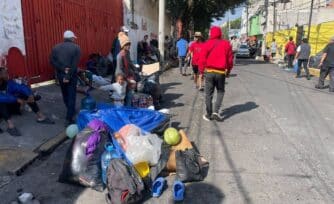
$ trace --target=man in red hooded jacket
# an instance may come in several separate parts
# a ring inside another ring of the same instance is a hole
[[[296,46],[293,40],[293,37],[290,37],[288,42],[285,47],[285,51],[288,59],[288,68],[293,68],[293,62],[296,52]]]
[[[219,112],[223,99],[225,91],[225,77],[229,75],[230,72],[233,67],[233,53],[232,48],[229,41],[222,39],[222,33],[221,28],[215,26],[210,29],[210,36],[209,40],[202,45],[201,56],[200,55],[199,65],[200,69],[204,69],[205,73],[205,91],[206,97],[205,101],[206,105],[206,114],[202,116],[204,120],[209,121],[213,119],[220,121],[223,119]],[[217,89],[217,96],[214,108],[213,107],[212,101],[215,89]]]

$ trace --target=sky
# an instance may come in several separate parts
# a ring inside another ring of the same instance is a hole
[[[214,25],[219,26],[223,24],[223,23],[228,21],[228,13],[231,21],[232,20],[239,18],[240,16],[241,18],[242,12],[242,11],[244,7],[239,7],[235,9],[235,15],[232,15],[230,11],[224,15],[226,16],[220,20],[213,20],[215,21],[211,24]]]

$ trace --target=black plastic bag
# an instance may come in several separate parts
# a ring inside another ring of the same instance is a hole
[[[74,138],[68,150],[63,164],[63,168],[58,181],[62,183],[67,183],[78,184],[86,187],[90,187],[98,191],[102,192],[104,189],[104,185],[102,181],[101,158],[101,156],[104,150],[104,145],[108,140],[108,132],[96,132],[89,128],[85,128]]]
[[[176,151],[176,178],[182,182],[203,181],[206,177],[208,173],[209,167],[209,162],[204,159],[195,148],[191,148],[193,149],[187,149],[183,151],[181,150]]]

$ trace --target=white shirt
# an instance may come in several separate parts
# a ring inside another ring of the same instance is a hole
[[[298,46],[297,51],[298,52],[302,51],[301,50],[301,46]]]

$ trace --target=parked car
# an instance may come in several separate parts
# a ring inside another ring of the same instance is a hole
[[[244,57],[249,58],[250,56],[250,50],[248,46],[243,44],[243,45],[240,46],[237,52],[236,57]]]

